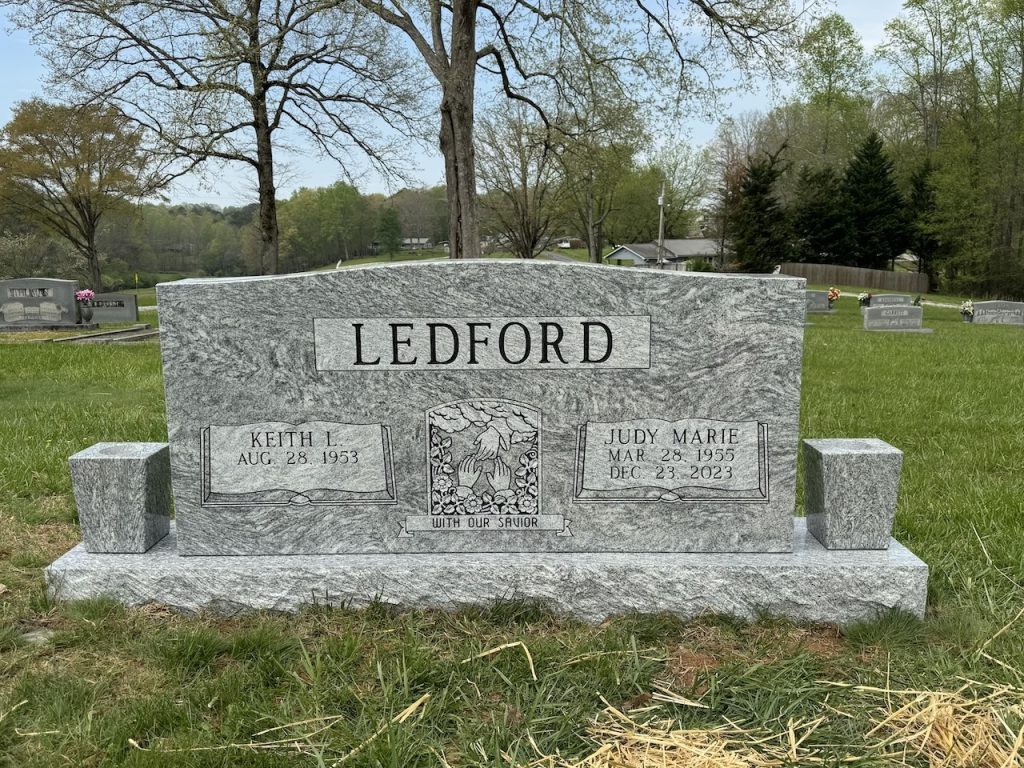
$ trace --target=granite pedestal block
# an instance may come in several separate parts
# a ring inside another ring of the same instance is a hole
[[[92,553],[144,553],[168,534],[170,519],[170,459],[168,445],[163,443],[99,443],[70,457],[71,478],[82,532],[84,549]]]
[[[827,549],[858,550],[884,549],[890,545],[903,457],[901,451],[879,439],[818,439],[804,441],[805,507],[808,529]]]
[[[162,604],[186,613],[209,610],[230,614],[254,610],[291,612],[310,604],[363,607],[375,600],[413,609],[451,609],[464,605],[486,605],[500,598],[539,599],[556,610],[596,623],[612,615],[630,612],[670,612],[686,619],[709,611],[750,619],[764,612],[802,621],[844,624],[873,618],[895,608],[923,617],[925,609],[928,566],[895,540],[883,551],[828,551],[807,532],[804,519],[791,517],[794,551],[780,554],[566,553],[365,554],[286,556],[181,556],[177,551],[174,531],[147,553],[139,555],[94,555],[79,545],[45,569],[51,596],[68,601],[106,596],[128,605]]]

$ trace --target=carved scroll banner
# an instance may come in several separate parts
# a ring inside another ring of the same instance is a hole
[[[304,504],[392,503],[396,501],[392,466],[390,432],[383,424],[352,424],[322,421],[301,423],[265,422],[231,426],[211,425],[202,431],[203,482],[201,503],[205,506]]]
[[[725,421],[705,419],[685,419],[674,421],[651,418],[616,422],[589,422],[578,429],[574,502],[660,501],[665,502],[705,501],[712,500],[768,503],[768,470],[767,425],[756,421]]]

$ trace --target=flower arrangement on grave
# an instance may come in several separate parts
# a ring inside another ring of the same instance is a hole
[[[829,287],[827,294],[827,299],[830,310],[835,302],[842,296],[840,290],[834,287]]]
[[[75,292],[77,322],[84,323],[91,321],[93,314],[91,303],[95,295],[93,290],[87,288]]]
[[[922,304],[922,297],[921,295],[917,295],[914,299],[912,303],[913,306],[921,306]]]
[[[861,292],[858,296],[859,305],[863,307],[871,305],[872,294],[869,292]]]
[[[969,299],[960,304],[959,312],[965,322],[973,322],[974,312],[973,301]]]

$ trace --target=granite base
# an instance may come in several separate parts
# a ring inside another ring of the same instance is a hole
[[[132,607],[156,602],[186,613],[208,610],[229,614],[258,610],[294,612],[305,604],[363,606],[375,600],[410,608],[450,609],[465,604],[485,605],[498,598],[540,599],[557,611],[597,623],[614,614],[668,612],[687,618],[708,612],[751,618],[766,613],[802,621],[847,624],[896,608],[922,617],[925,611],[928,566],[894,539],[885,551],[829,551],[808,534],[804,518],[794,518],[794,552],[783,554],[742,554],[604,553],[600,554],[482,553],[396,555],[180,556],[177,552],[173,522],[170,534],[145,554],[89,554],[80,544],[44,570],[51,596],[63,601],[107,596]]]

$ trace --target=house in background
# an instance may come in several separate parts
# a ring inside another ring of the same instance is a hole
[[[427,249],[432,248],[432,241],[428,238],[404,238],[401,246],[402,250],[411,251]]]
[[[714,265],[719,255],[719,243],[715,240],[704,238],[686,238],[682,239],[666,239],[660,260],[658,243],[649,243],[622,245],[617,247],[604,257],[604,262],[623,265],[652,267],[658,265],[659,261],[688,268],[699,260]]]

